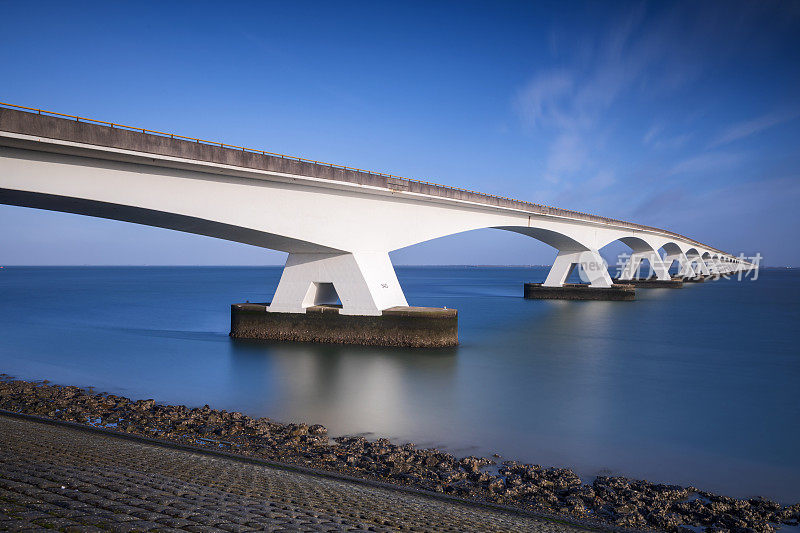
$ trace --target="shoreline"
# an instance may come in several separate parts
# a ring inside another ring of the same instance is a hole
[[[507,460],[496,464],[492,459],[472,456],[461,457],[436,449],[420,449],[410,443],[396,444],[386,439],[371,441],[359,436],[346,436],[329,439],[324,426],[275,422],[267,418],[254,419],[241,413],[213,409],[207,405],[200,408],[156,404],[154,400],[134,400],[113,394],[97,393],[76,387],[18,380],[0,373],[0,408],[11,411],[195,446],[373,481],[505,506],[568,520],[597,522],[612,527],[674,531],[744,531],[771,532],[782,525],[797,527],[800,523],[800,503],[786,507],[762,498],[734,499],[695,488],[653,483],[621,477],[599,476],[590,483],[584,483],[571,469],[549,468]],[[494,474],[485,467],[497,464]]]

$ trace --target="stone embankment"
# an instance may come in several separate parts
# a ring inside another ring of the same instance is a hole
[[[784,506],[762,498],[738,499],[722,496],[691,487],[659,484],[619,477],[601,476],[586,484],[571,470],[503,461],[493,474],[487,468],[494,460],[478,457],[458,457],[436,449],[418,449],[412,444],[395,444],[385,439],[370,441],[362,437],[347,436],[329,439],[326,428],[316,425],[278,423],[266,418],[252,418],[240,413],[213,409],[208,406],[197,408],[156,404],[153,400],[133,400],[111,394],[95,393],[76,387],[19,381],[0,374],[0,409],[31,414],[204,447],[222,448],[233,453],[443,493],[469,499],[492,502],[546,514],[634,529],[658,529],[672,532],[705,530],[711,532],[770,532],[783,525],[797,526],[800,519],[800,504]]]
[[[415,531],[429,533],[477,532],[486,533],[578,533],[586,529],[521,513],[456,502],[374,483],[363,483],[277,468],[256,459],[242,461],[228,452],[197,453],[194,447],[165,446],[137,436],[82,430],[69,423],[45,423],[0,413],[0,531],[83,533],[186,533],[265,532],[318,533],[359,532],[386,533]]]

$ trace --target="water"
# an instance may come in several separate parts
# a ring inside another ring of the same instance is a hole
[[[25,379],[43,379],[168,403],[212,406],[280,420],[325,424],[332,434],[361,433],[445,448],[461,455],[495,453],[528,462],[573,468],[586,480],[603,472],[695,486],[740,497],[763,495],[786,503],[800,501],[800,305],[800,271],[789,270],[762,271],[758,281],[726,281],[687,285],[683,290],[639,290],[636,302],[527,301],[521,298],[523,281],[543,281],[546,268],[398,267],[398,274],[410,304],[458,308],[461,347],[445,350],[416,350],[233,341],[229,337],[229,304],[242,301],[268,301],[278,282],[280,268],[35,268],[7,267],[0,271],[0,371]]]

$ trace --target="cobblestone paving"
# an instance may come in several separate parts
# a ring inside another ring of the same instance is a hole
[[[282,470],[168,448],[0,415],[0,531],[52,530],[71,531],[232,531],[543,531],[579,531],[567,525],[440,501],[432,498]]]

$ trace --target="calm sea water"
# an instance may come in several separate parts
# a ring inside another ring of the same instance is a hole
[[[325,424],[333,434],[360,433],[442,447],[459,454],[497,454],[544,465],[573,467],[586,481],[603,472],[691,485],[736,496],[764,495],[786,503],[800,500],[800,272],[789,270],[762,271],[758,281],[727,281],[690,285],[681,290],[639,290],[637,302],[526,301],[522,297],[522,282],[544,280],[546,268],[399,267],[397,272],[410,304],[458,308],[462,346],[447,350],[414,350],[233,341],[229,337],[229,304],[242,301],[268,301],[278,283],[280,268],[5,268],[0,271],[0,371],[25,379],[43,379],[168,403],[212,406],[280,420]]]

